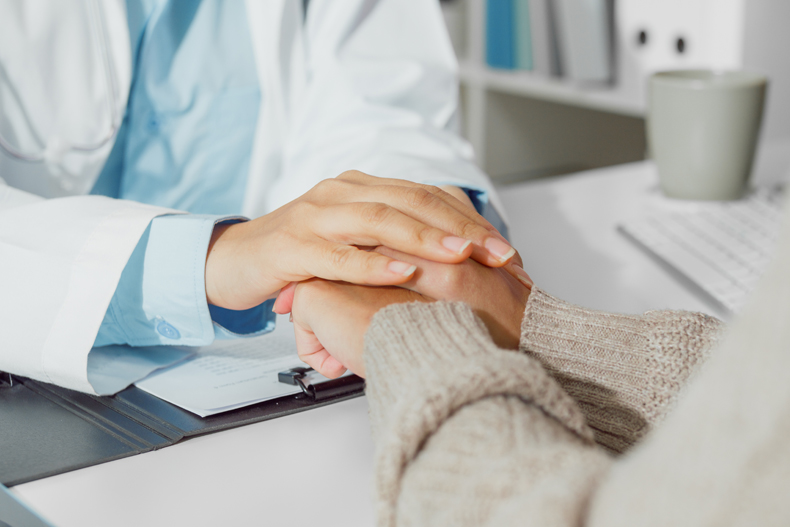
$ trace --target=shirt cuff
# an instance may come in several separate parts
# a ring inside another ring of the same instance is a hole
[[[213,321],[215,338],[220,339],[228,339],[257,336],[270,332],[275,329],[276,314],[272,311],[275,299],[271,299],[255,307],[241,311],[230,310],[211,305],[208,306]]]
[[[201,346],[210,344],[216,338],[231,338],[257,335],[273,330],[275,317],[269,301],[249,310],[235,311],[213,308],[209,309],[205,294],[205,262],[208,245],[215,225],[231,221],[242,221],[242,218],[208,215],[173,215],[155,218],[139,241],[123,272],[96,339],[94,346],[125,344],[136,346],[170,345]]]

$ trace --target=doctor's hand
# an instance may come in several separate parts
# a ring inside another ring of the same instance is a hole
[[[472,209],[441,189],[400,180],[374,177],[352,170],[334,179],[322,181],[304,195],[267,215],[248,222],[216,227],[207,254],[205,274],[207,300],[216,306],[238,310],[251,308],[271,297],[287,284],[315,277],[371,285],[398,285],[410,280],[415,270],[414,264],[377,252],[364,251],[360,247],[383,245],[432,262],[451,263],[461,262],[470,257],[484,265],[494,267],[505,265],[516,253],[494,227]]]
[[[415,301],[428,302],[432,299],[411,291],[396,287],[371,287],[315,279],[288,286],[294,288],[294,297],[292,315],[298,354],[301,360],[326,377],[333,378],[340,376],[348,369],[360,376],[365,377],[363,354],[365,334],[375,313],[388,305],[395,303],[406,303]]]

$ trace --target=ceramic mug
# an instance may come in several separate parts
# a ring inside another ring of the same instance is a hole
[[[741,71],[680,70],[657,73],[650,77],[647,128],[648,142],[659,173],[660,186],[667,197],[698,200],[731,200],[740,198],[746,189],[751,171],[762,118],[768,80],[765,76]]]

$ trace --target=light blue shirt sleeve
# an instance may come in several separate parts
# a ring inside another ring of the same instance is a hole
[[[126,265],[93,345],[127,344],[133,346],[173,345],[192,346],[208,345],[216,338],[231,338],[260,335],[274,329],[275,315],[272,311],[273,299],[251,309],[242,311],[227,310],[208,305],[205,292],[205,261],[208,244],[216,224],[240,219],[209,215],[173,215],[155,218],[141,238]]]
[[[201,214],[238,214],[242,208],[262,97],[245,2],[216,0],[127,0],[127,17],[131,40],[133,73],[126,112],[112,152],[91,193]]]

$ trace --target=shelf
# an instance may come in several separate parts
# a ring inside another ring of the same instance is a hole
[[[496,70],[468,61],[461,61],[459,73],[461,83],[470,86],[474,86],[509,94],[523,96],[633,117],[643,117],[645,113],[644,107],[632,94],[613,87],[597,87],[587,86],[581,87],[559,79],[553,79],[524,70]]]

